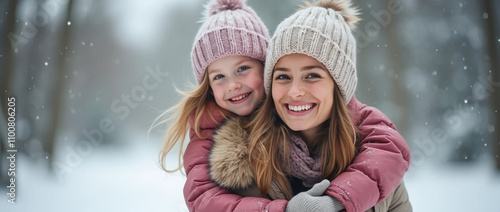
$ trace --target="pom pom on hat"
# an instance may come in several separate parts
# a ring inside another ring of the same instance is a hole
[[[244,5],[245,1],[246,0],[214,0],[216,1],[211,1],[208,5],[206,13],[207,16],[211,16],[220,12],[228,10],[233,10],[242,9]]]
[[[301,9],[305,9],[305,8],[317,6],[317,7],[330,8],[340,13],[344,20],[351,29],[351,30],[355,30],[356,26],[357,25],[354,25],[362,19],[358,16],[360,14],[358,9],[352,6],[352,4],[350,0],[338,0],[334,1],[330,0],[318,0],[313,4],[309,2],[305,2],[305,5],[301,7]]]

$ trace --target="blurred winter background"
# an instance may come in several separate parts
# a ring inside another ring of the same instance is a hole
[[[163,126],[153,129],[148,137],[149,126],[159,114],[180,99],[173,86],[186,90],[187,82],[194,83],[190,62],[190,51],[205,1],[139,0],[1,0],[0,5],[0,131],[1,135],[0,192],[0,211],[186,211],[182,190],[185,178],[181,173],[167,174],[160,170],[157,160]],[[355,34],[358,42],[358,84],[356,95],[362,102],[379,108],[392,119],[411,147],[412,164],[404,179],[415,211],[497,211],[500,194],[500,130],[495,123],[500,123],[500,1],[416,1],[386,0],[382,1],[356,1],[363,18]],[[6,112],[7,97],[16,97],[16,205],[8,204],[9,168]],[[301,0],[287,1],[248,0],[273,33],[279,22],[294,12]],[[172,168],[177,164],[177,157],[175,149],[168,161]]]

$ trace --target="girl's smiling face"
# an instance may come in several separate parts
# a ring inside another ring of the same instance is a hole
[[[216,102],[220,107],[241,116],[245,116],[250,114],[264,97],[263,76],[263,65],[261,61],[245,56],[227,56],[216,60],[207,67],[209,78],[210,86]]]
[[[287,126],[294,131],[300,131],[307,137],[314,136],[317,132],[320,125],[330,117],[333,106],[333,101],[334,81],[330,74],[324,65],[315,59],[306,55],[300,54],[290,54],[280,58],[276,64],[273,71],[272,92],[272,97],[278,114]]]

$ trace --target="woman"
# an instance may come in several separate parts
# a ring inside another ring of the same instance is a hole
[[[384,136],[387,131],[395,130],[393,125],[376,120],[364,120],[374,123],[375,129],[366,133],[363,128],[356,128],[356,120],[351,120],[351,115],[364,111],[357,104],[346,106],[353,100],[354,92],[357,83],[356,70],[356,45],[351,29],[356,18],[348,6],[325,0],[318,1],[316,5],[298,11],[279,25],[271,41],[265,65],[264,82],[267,92],[273,98],[267,98],[252,124],[250,151],[250,159],[256,172],[256,183],[261,192],[266,192],[271,184],[269,179],[275,179],[287,197],[307,190],[310,185],[323,179],[333,180],[342,177],[345,183],[332,183],[324,193],[341,202],[349,211],[353,209],[349,200],[351,195],[361,198],[366,191],[378,184],[373,179],[384,177],[384,172],[389,172],[400,167],[386,166],[371,170],[369,166],[364,166],[362,170],[356,170],[354,164],[373,163],[385,163],[389,165],[393,159],[399,158],[405,154],[394,148],[383,144],[365,145],[356,153],[357,137],[355,131],[359,130],[361,141],[363,136],[374,134]],[[363,158],[355,158],[356,154],[372,152],[371,156]],[[402,208],[411,207],[406,195]],[[381,155],[377,152],[393,151],[393,155],[387,154]],[[349,189],[355,182],[360,189],[353,190]],[[372,202],[374,197],[367,196],[365,201]],[[313,166],[301,166],[304,162]],[[351,171],[352,175],[341,174]],[[261,159],[269,159],[270,163]],[[378,203],[384,198],[379,198]],[[360,171],[364,173],[356,175]],[[274,152],[270,150],[281,150]]]

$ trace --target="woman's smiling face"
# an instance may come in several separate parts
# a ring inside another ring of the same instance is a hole
[[[300,54],[290,54],[280,58],[276,64],[273,71],[272,92],[272,97],[278,114],[287,126],[294,131],[301,131],[306,134],[313,135],[318,131],[320,125],[330,117],[333,106],[333,101],[334,81],[330,74],[324,65],[315,59],[306,55]]]

